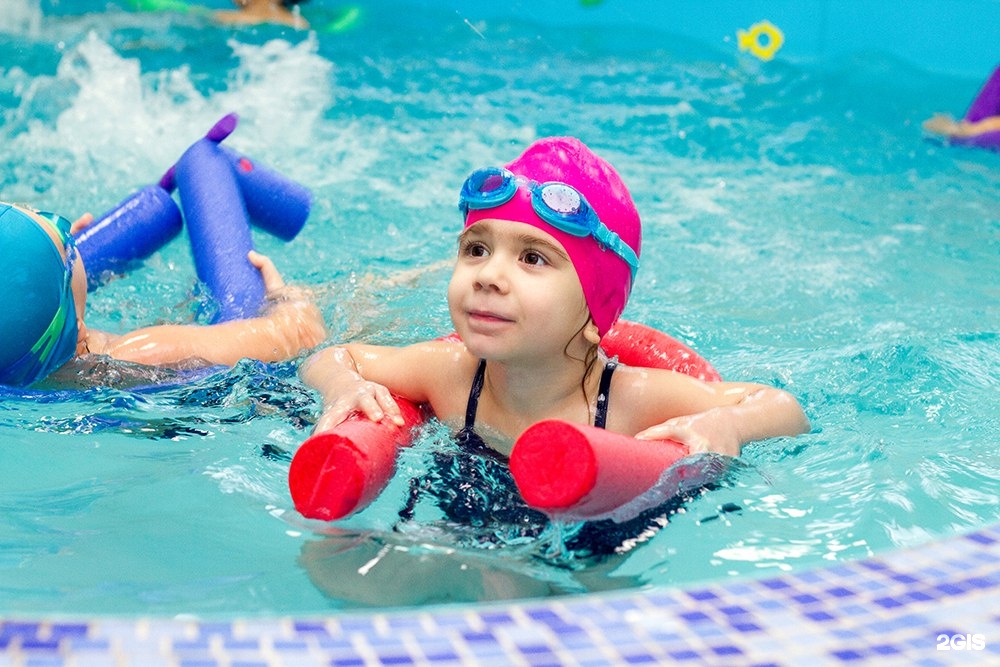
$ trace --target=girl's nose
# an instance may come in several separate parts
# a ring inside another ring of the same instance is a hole
[[[506,269],[502,257],[495,254],[479,265],[475,278],[476,287],[480,289],[493,289],[502,293],[506,292],[508,288],[508,281],[506,275]]]

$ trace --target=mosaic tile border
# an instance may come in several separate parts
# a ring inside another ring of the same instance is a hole
[[[753,580],[728,581],[682,589],[659,589],[615,595],[596,595],[495,605],[441,607],[390,613],[348,613],[326,617],[196,621],[161,619],[8,619],[0,622],[0,667],[309,667],[315,666],[354,667],[466,665],[557,666],[654,665],[658,664],[740,666],[856,665],[869,664],[932,667],[950,665],[1000,665],[1000,523],[975,532],[865,560]]]

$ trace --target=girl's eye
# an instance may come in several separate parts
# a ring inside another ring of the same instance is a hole
[[[483,257],[489,255],[488,250],[484,244],[476,241],[468,241],[463,244],[460,250],[462,255],[473,257]]]
[[[527,251],[523,254],[522,259],[526,264],[538,266],[546,265],[548,263],[544,256],[537,252],[533,251]]]

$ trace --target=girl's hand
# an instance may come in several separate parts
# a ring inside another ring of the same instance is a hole
[[[344,421],[354,413],[359,413],[375,423],[387,419],[401,427],[405,423],[398,406],[386,386],[360,379],[353,388],[343,393],[331,404],[325,408],[323,414],[317,422],[313,432],[318,433],[330,430]]]
[[[634,438],[646,440],[674,440],[687,446],[690,454],[709,452],[715,452],[735,457],[739,457],[742,446],[735,420],[727,407],[718,407],[696,414],[674,418],[636,434]]]
[[[71,224],[70,232],[72,235],[76,235],[90,225],[94,221],[94,216],[89,212],[84,214]]]
[[[260,271],[265,287],[266,292],[270,298],[273,293],[277,293],[285,287],[285,282],[271,259],[267,256],[256,251],[250,250],[247,256],[250,263]]]
[[[277,325],[296,350],[310,349],[322,342],[326,334],[324,321],[321,313],[312,300],[312,294],[308,289],[286,285],[280,273],[270,258],[256,251],[249,251],[248,259],[261,273],[266,293],[266,299],[273,304],[265,316]]]

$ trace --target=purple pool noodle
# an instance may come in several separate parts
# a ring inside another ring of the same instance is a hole
[[[309,215],[312,198],[311,192],[307,188],[252,159],[220,146],[222,151],[230,161],[242,194],[247,211],[253,223],[265,231],[285,241],[290,241],[301,231]]]
[[[222,146],[221,142],[236,128],[238,117],[234,112],[218,121],[206,134],[205,138],[217,144],[230,161],[248,213],[252,222],[265,231],[285,241],[290,241],[300,232],[310,214],[312,195],[308,189],[254,160]],[[160,185],[171,192],[175,186],[176,164],[165,173]]]
[[[162,177],[159,182],[159,186],[168,192],[172,193],[176,188],[176,181],[175,177],[176,169],[176,165],[172,165]]]
[[[265,289],[261,274],[246,258],[253,246],[249,226],[249,218],[230,162],[213,138],[219,135],[211,132],[193,145],[180,157],[174,174],[190,239],[197,275],[209,288],[220,309],[212,321],[219,322],[256,316],[263,304]]]
[[[231,112],[219,120],[205,135],[205,139],[218,144],[230,135],[235,129],[238,123],[238,116],[235,112]]]
[[[182,227],[181,213],[168,190],[158,185],[149,185],[128,197],[76,235],[76,245],[87,269],[89,290],[99,286],[109,272],[118,273],[126,271],[133,263],[143,260],[178,235]]]
[[[977,122],[987,117],[1000,115],[1000,66],[998,66],[983,86],[965,114],[964,120],[971,122]]]
[[[1000,130],[997,130],[970,136],[960,137],[950,137],[949,142],[953,144],[968,146],[975,146],[1000,152]]]

